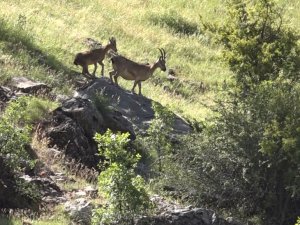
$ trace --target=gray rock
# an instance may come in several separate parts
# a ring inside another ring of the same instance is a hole
[[[154,112],[152,109],[152,101],[147,98],[133,94],[111,85],[108,79],[102,78],[93,81],[84,88],[76,93],[75,97],[62,101],[62,105],[53,112],[50,118],[40,123],[36,131],[37,137],[41,140],[46,140],[49,148],[55,147],[60,150],[63,150],[66,155],[70,156],[80,162],[89,167],[97,167],[99,160],[97,145],[93,138],[96,132],[103,133],[108,129],[114,132],[129,132],[131,140],[135,139],[134,127],[138,131],[145,132],[154,117]],[[185,134],[191,131],[190,126],[178,116],[175,115],[174,134]],[[92,101],[97,93],[107,97],[109,106],[98,104]],[[171,142],[173,140],[170,136]]]
[[[52,113],[52,117],[49,119],[41,122],[38,126],[36,130],[37,137],[42,141],[45,140],[49,148],[54,147],[62,151],[67,155],[87,165],[92,166],[96,166],[99,159],[95,155],[97,152],[97,147],[91,138],[87,137],[83,129],[76,122],[76,121],[64,114],[61,109],[57,109]]]
[[[15,93],[9,88],[8,87],[0,86],[0,111],[2,111],[6,106],[8,101],[12,100],[10,99],[15,99],[16,97]]]
[[[146,217],[146,216],[137,219],[135,225],[241,225],[243,224],[238,224],[228,221],[230,220],[225,220],[217,215],[214,211],[208,209],[198,208],[194,208],[191,206],[183,207],[175,203],[170,202],[159,196],[152,196],[150,201],[154,202],[157,207],[157,211],[155,216],[150,216]]]
[[[93,198],[97,197],[98,193],[98,190],[97,189],[92,187],[93,186],[87,186],[84,190],[87,194],[89,197]]]
[[[93,138],[96,132],[104,132],[106,127],[105,128],[103,116],[101,114],[93,104],[89,100],[78,98],[72,98],[63,102],[61,107],[57,110],[61,110],[62,113],[67,116],[71,118],[82,128],[84,133],[85,133],[85,136],[89,138]]]
[[[76,199],[76,200],[71,202],[71,201],[66,202],[64,206],[65,206],[65,212],[69,215],[71,220],[76,223],[80,225],[89,225],[91,224],[92,212],[93,207],[91,203],[85,199],[83,198],[79,198],[81,199]]]
[[[151,121],[154,117],[154,112],[152,108],[152,103],[153,101],[143,96],[137,95],[123,89],[117,87],[111,84],[108,78],[95,79],[91,84],[75,93],[75,97],[77,96],[82,98],[86,98],[91,99],[97,92],[101,93],[109,99],[111,104],[114,105],[115,109],[118,111],[132,123],[137,130],[145,131],[149,126]],[[176,134],[185,134],[190,132],[191,128],[188,123],[178,116],[174,114],[175,120],[173,128]]]
[[[24,176],[19,177],[28,183],[34,184],[39,187],[40,192],[44,198],[45,197],[49,196],[52,197],[60,197],[64,194],[63,193],[60,189],[56,184],[56,183],[51,180],[51,179],[44,177],[46,178],[37,177],[35,176],[31,177],[27,175],[22,175]]]
[[[25,77],[13,77],[10,83],[11,88],[24,93],[36,94],[34,93],[47,93],[51,91],[51,88],[47,85],[43,83],[39,82],[33,81]]]
[[[99,111],[89,99],[76,98],[72,98],[63,102],[61,107],[58,108],[52,112],[52,116],[48,119],[40,123],[36,130],[37,137],[41,140],[46,140],[49,148],[55,147],[60,150],[63,150],[65,154],[90,167],[96,167],[99,160],[99,156],[97,156],[98,150],[97,145],[93,138],[96,132],[100,133],[104,133],[107,129],[111,129],[113,131],[129,132],[131,134],[131,138],[134,139],[135,137],[131,124],[123,117],[121,113],[113,112],[107,115]]]
[[[227,216],[226,221],[230,223],[230,225],[243,225],[243,224],[234,218],[232,217],[228,217]]]

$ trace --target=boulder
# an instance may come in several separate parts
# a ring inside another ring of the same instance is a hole
[[[128,132],[131,134],[130,138],[134,139],[135,135],[131,124],[117,111],[112,111],[107,114],[99,111],[90,100],[76,97],[78,98],[72,98],[62,102],[62,106],[53,111],[50,118],[40,123],[36,129],[37,137],[41,140],[46,140],[50,148],[55,147],[65,152],[65,154],[90,167],[96,167],[99,161],[99,156],[97,156],[98,150],[97,145],[93,138],[96,132],[103,133],[108,129],[115,131]]]
[[[150,217],[144,217],[137,220],[135,224],[138,225],[187,225],[185,224],[194,225],[236,225],[236,223],[231,223],[222,218],[217,215],[212,211],[207,209],[197,208],[193,208],[195,209],[183,209],[166,212],[163,213],[159,215]]]
[[[106,97],[109,101],[111,105],[129,121],[134,127],[136,131],[140,131],[142,132],[146,131],[154,117],[154,112],[152,108],[152,104],[153,100],[141,95],[137,95],[111,84],[109,78],[101,78],[93,81],[85,87],[75,93],[75,96],[87,99],[92,99],[95,95],[95,93],[99,93]],[[175,119],[174,123],[173,128],[175,134],[186,134],[191,132],[191,128],[189,124],[184,120],[177,115],[174,114]]]
[[[55,110],[50,118],[40,123],[36,130],[37,136],[40,140],[47,140],[49,148],[56,147],[63,151],[68,155],[89,167],[96,167],[99,161],[98,150],[97,145],[93,138],[96,132],[103,133],[108,129],[114,132],[129,132],[131,140],[135,140],[135,132],[145,133],[154,116],[154,112],[152,108],[152,100],[145,97],[136,95],[110,84],[109,79],[105,78],[100,78],[93,81],[80,90],[75,93],[74,97],[62,101],[61,106]],[[190,125],[178,116],[174,114],[175,120],[173,130],[174,134],[188,134],[191,130]],[[95,101],[97,95],[106,100],[105,104]],[[171,141],[175,138],[170,138]]]
[[[12,99],[16,98],[15,94],[13,92],[10,88],[2,86],[0,86],[0,111],[2,111],[5,107],[8,101],[10,101]]]
[[[198,208],[194,208],[191,206],[183,207],[177,203],[168,201],[162,197],[156,195],[151,197],[151,201],[156,205],[156,209],[155,216],[146,216],[139,218],[135,221],[135,225],[187,225],[185,224],[192,225],[237,225],[237,223],[232,220],[226,219],[226,220],[220,217],[213,211],[208,209]]]
[[[25,93],[35,94],[38,93],[47,93],[51,91],[51,88],[47,85],[43,83],[34,81],[29,79],[25,77],[13,77],[9,85],[12,89]]]
[[[92,212],[93,207],[91,203],[85,199],[84,198],[80,198],[73,201],[69,201],[65,203],[65,212],[69,215],[71,220],[77,224],[82,225],[89,225],[91,224]]]
[[[36,130],[37,136],[40,140],[45,140],[50,148],[54,147],[62,151],[67,155],[83,163],[92,167],[97,165],[99,158],[95,155],[97,152],[97,147],[95,142],[91,138],[87,137],[83,129],[76,121],[64,114],[60,107],[52,113],[52,117],[44,121],[39,124]]]

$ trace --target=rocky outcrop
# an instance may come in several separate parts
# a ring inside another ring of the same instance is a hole
[[[130,139],[135,139],[135,131],[140,132],[144,132],[149,126],[149,124],[154,117],[154,112],[152,108],[152,101],[145,97],[132,94],[111,84],[107,78],[101,78],[93,81],[84,88],[76,92],[73,98],[62,101],[62,105],[54,111],[49,119],[39,124],[37,131],[37,136],[41,140],[43,139],[47,141],[49,147],[56,147],[62,150],[68,155],[90,167],[95,167],[99,160],[97,146],[93,138],[96,132],[103,133],[109,128],[114,132],[130,132]],[[174,133],[179,134],[185,134],[191,131],[190,126],[175,114]],[[108,105],[97,104],[94,99],[97,95],[108,100]]]
[[[23,93],[27,93],[34,94],[38,93],[43,94],[47,93],[51,91],[51,88],[47,85],[43,83],[34,81],[29,79],[25,77],[15,77],[10,81],[9,85],[13,90],[22,92]]]
[[[65,211],[69,216],[72,221],[79,225],[89,225],[91,224],[92,216],[92,211],[93,207],[90,201],[87,200],[83,198],[80,198],[73,201],[69,201],[65,203]]]
[[[7,103],[8,102],[12,99],[16,99],[19,95],[20,96],[28,94],[40,94],[44,95],[49,93],[52,89],[47,85],[43,83],[34,81],[24,77],[13,77],[9,83],[8,82],[8,87],[4,86],[0,86],[0,111],[2,111],[5,107]]]
[[[44,177],[32,176],[24,175],[20,177],[23,180],[29,185],[36,188],[41,196],[41,200],[46,203],[55,204],[62,202],[64,202],[63,193],[59,187],[56,184],[50,177]]]
[[[38,139],[47,141],[49,147],[55,147],[65,152],[69,156],[90,167],[96,167],[99,161],[97,144],[95,142],[93,138],[96,132],[103,133],[108,129],[115,131],[128,132],[131,134],[131,138],[134,139],[135,135],[131,125],[118,111],[102,112],[88,99],[76,98],[72,98],[62,102],[62,106],[54,110],[50,118],[40,123],[36,131]]]
[[[144,132],[148,128],[151,121],[154,117],[154,112],[152,108],[152,104],[153,100],[141,95],[137,95],[111,84],[108,78],[101,78],[93,81],[88,85],[75,93],[74,95],[82,98],[89,99],[93,98],[96,93],[100,93],[108,99],[109,99],[111,105],[123,115],[127,120],[131,122],[134,127],[135,131],[140,132],[138,131]],[[178,116],[174,114],[175,119],[173,127],[174,133],[179,134],[186,134],[190,132],[191,128],[188,123]]]
[[[226,219],[226,220],[219,216],[213,211],[208,209],[198,208],[194,208],[191,206],[183,207],[173,202],[170,202],[163,198],[159,196],[152,196],[151,201],[155,204],[157,208],[154,216],[148,216],[137,219],[135,225],[195,225],[242,225],[241,223],[235,222],[232,218]]]
[[[190,209],[186,208],[188,209],[182,209],[169,212],[156,216],[150,217],[146,217],[142,218],[137,221],[136,225],[187,225],[185,224],[194,225],[237,225],[232,223],[231,223],[222,218],[217,216],[213,211],[205,209],[199,208]]]
[[[0,86],[0,111],[2,111],[5,107],[8,101],[16,97],[15,96],[15,95],[13,91],[9,88],[4,86]]]

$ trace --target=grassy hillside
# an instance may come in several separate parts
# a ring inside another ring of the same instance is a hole
[[[25,1],[15,0],[1,0],[0,5],[0,64],[1,62],[0,73],[1,84],[5,83],[12,76],[21,75],[44,81],[54,87],[56,92],[71,93],[78,79],[84,79],[73,71],[79,72],[81,68],[77,68],[72,64],[75,53],[88,49],[83,43],[84,38],[91,37],[105,44],[111,36],[116,37],[118,49],[121,54],[138,61],[145,62],[153,62],[159,55],[157,48],[162,47],[166,49],[168,58],[167,66],[176,70],[183,86],[172,88],[181,94],[173,94],[173,91],[164,91],[163,86],[170,84],[154,85],[167,76],[162,72],[157,71],[151,79],[142,84],[143,95],[158,101],[183,115],[198,119],[203,119],[208,111],[203,104],[211,104],[217,84],[229,79],[231,74],[227,66],[222,63],[221,47],[211,43],[209,36],[203,34],[200,25],[200,17],[206,20],[221,23],[224,15],[224,3],[220,0],[193,0],[189,1],[181,0],[126,0],[122,1],[112,0],[104,1],[80,0],[29,0]],[[299,1],[295,0],[283,1],[292,25],[298,29],[300,24]],[[121,84],[127,89],[132,88],[132,82],[121,81]],[[105,74],[107,75],[111,67],[107,59],[106,61]],[[208,91],[203,92],[201,88],[202,82]],[[100,76],[100,68],[96,73]]]

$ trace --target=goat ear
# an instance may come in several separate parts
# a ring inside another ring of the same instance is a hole
[[[115,43],[116,41],[117,40],[113,37],[112,37],[108,40],[112,43]]]

